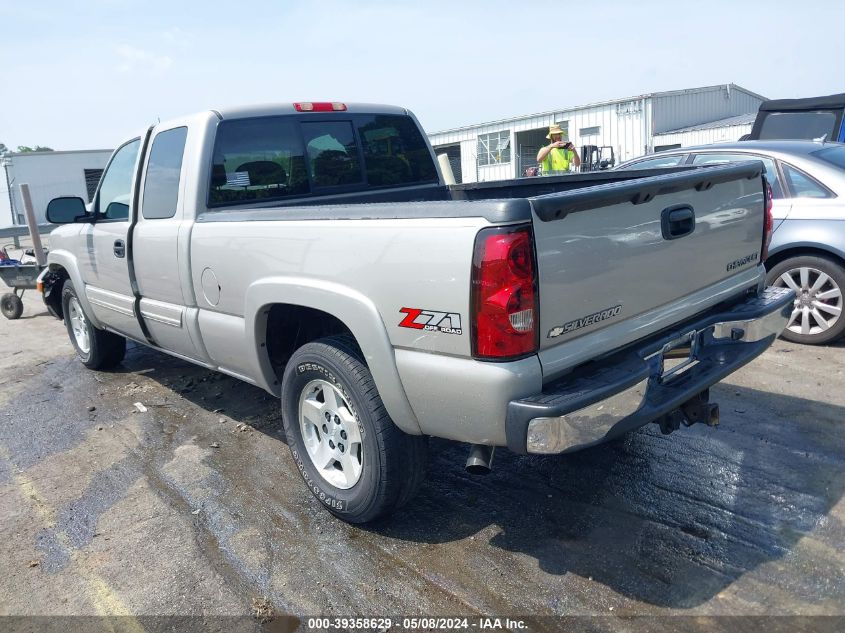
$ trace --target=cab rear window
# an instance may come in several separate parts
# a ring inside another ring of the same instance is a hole
[[[413,119],[402,115],[352,115],[346,113],[334,117],[284,116],[226,120],[219,123],[213,154],[208,200],[210,208],[254,201],[259,202],[436,182],[437,173],[426,142]]]

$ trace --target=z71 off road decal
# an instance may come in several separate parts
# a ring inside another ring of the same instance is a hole
[[[460,335],[462,334],[461,321],[461,317],[459,313],[451,313],[432,310],[402,307],[399,312],[406,314],[405,318],[399,323],[399,327]]]
[[[621,312],[622,304],[571,321],[551,329],[548,334],[548,338],[554,338],[582,328],[617,316]]]

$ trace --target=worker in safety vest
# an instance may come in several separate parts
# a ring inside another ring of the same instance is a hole
[[[537,157],[537,162],[541,164],[543,174],[547,174],[557,172],[568,172],[572,162],[577,169],[581,163],[580,159],[575,151],[572,143],[563,139],[564,133],[559,125],[555,124],[549,127],[549,132],[546,137],[551,141],[549,145],[542,147],[539,151]]]

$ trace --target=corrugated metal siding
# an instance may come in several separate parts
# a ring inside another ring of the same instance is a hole
[[[742,135],[750,133],[753,124],[744,124],[746,125],[727,126],[707,129],[655,135],[653,143],[655,147],[660,146],[673,145],[677,144],[684,147],[720,142],[738,141]]]
[[[647,116],[648,104],[646,98],[619,104],[576,110],[568,114],[570,139],[579,150],[583,145],[612,146],[616,155],[617,161],[635,157],[644,153],[647,142],[645,121]],[[581,130],[599,127],[599,134],[582,135]]]
[[[12,193],[13,212],[20,216],[24,213],[19,185],[26,182],[29,186],[34,210],[38,223],[45,223],[46,207],[50,200],[59,196],[77,196],[87,200],[87,190],[84,170],[100,169],[104,168],[111,154],[110,150],[97,151],[85,150],[77,152],[43,152],[23,154],[14,154],[8,157],[9,164],[7,170]]]
[[[669,144],[665,138],[655,139],[654,134],[756,111],[763,99],[731,84],[633,98],[494,122],[431,134],[429,138],[434,147],[460,143],[463,181],[470,182],[505,179],[520,176],[530,161],[526,158],[537,151],[535,134],[522,136],[534,139],[530,146],[521,147],[519,133],[534,130],[546,129],[553,123],[568,122],[569,138],[579,149],[584,145],[612,146],[618,163],[652,152],[654,146]],[[511,135],[511,159],[509,163],[488,166],[478,165],[477,154],[478,136],[509,130]],[[585,136],[580,133],[582,129],[600,127],[597,134]]]
[[[553,123],[568,122],[569,138],[578,148],[586,144],[613,147],[618,161],[630,159],[645,153],[647,144],[646,128],[644,117],[648,107],[648,100],[639,99],[624,103],[565,111],[506,122],[491,124],[434,134],[429,137],[436,150],[438,146],[460,143],[463,181],[470,182],[506,179],[517,177],[524,167],[516,159],[520,149],[516,138],[517,133],[532,130],[546,129]],[[497,132],[508,129],[511,134],[511,159],[509,163],[488,166],[477,164],[477,140],[479,136]],[[581,129],[599,127],[599,134],[582,137]]]
[[[744,90],[733,85],[696,89],[665,95],[654,96],[654,126],[652,130],[655,134],[705,122],[756,111],[763,99],[750,94]]]

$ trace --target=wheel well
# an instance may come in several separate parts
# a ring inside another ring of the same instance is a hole
[[[329,336],[338,335],[347,335],[354,343],[355,347],[359,348],[358,344],[349,328],[335,316],[317,309],[287,304],[275,304],[270,307],[267,318],[266,347],[270,362],[277,376],[281,377],[288,360],[297,349],[309,342]]]
[[[768,271],[785,260],[793,257],[806,256],[818,256],[832,260],[845,269],[845,259],[835,253],[820,248],[799,246],[783,250],[768,258],[765,263],[766,270]]]
[[[65,281],[69,279],[69,275],[65,268],[53,264],[50,268],[50,272],[45,280],[45,291],[49,284],[49,293],[45,293],[44,301],[52,315],[61,320],[63,319],[62,298],[62,291]]]

